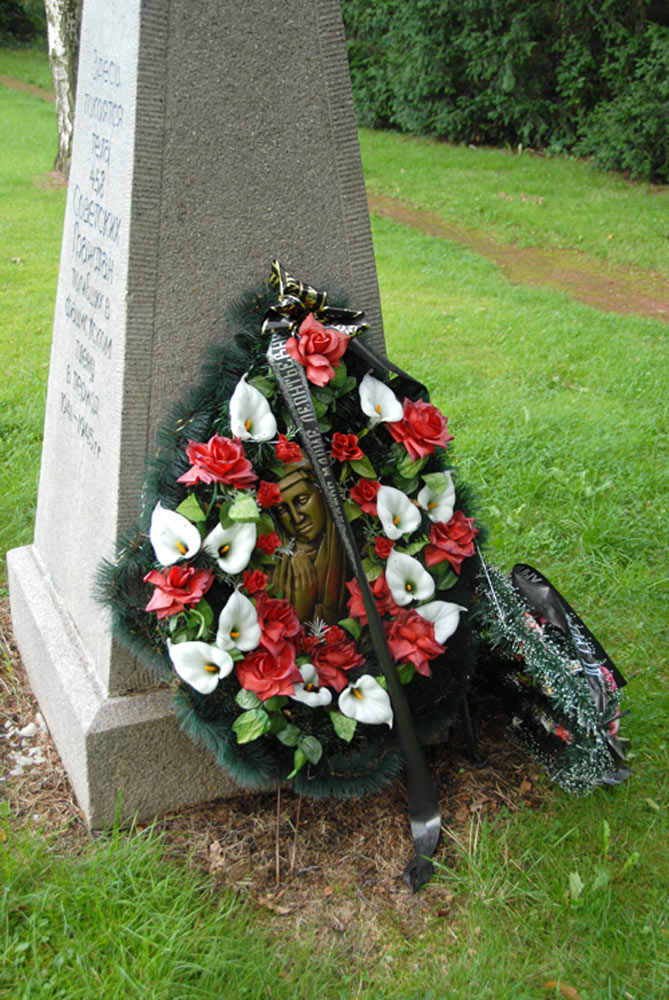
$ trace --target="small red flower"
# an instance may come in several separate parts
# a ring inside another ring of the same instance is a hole
[[[281,502],[281,498],[280,489],[277,483],[273,483],[265,481],[261,481],[258,488],[256,496],[257,502],[260,507],[264,509]]]
[[[379,559],[386,560],[389,556],[394,547],[395,543],[394,541],[384,536],[377,536],[375,540],[375,554]]]
[[[387,428],[394,440],[403,443],[412,460],[416,460],[432,454],[436,447],[445,448],[448,442],[454,439],[447,431],[447,419],[434,405],[422,400],[414,402],[405,397],[404,402],[404,415],[401,421],[385,423]]]
[[[462,562],[466,558],[473,555],[475,550],[474,539],[479,532],[474,526],[474,519],[466,517],[462,511],[458,510],[447,524],[437,523],[432,525],[430,543],[424,548],[425,564],[429,568],[447,559],[455,571],[459,575]]]
[[[573,743],[573,737],[571,733],[564,727],[557,725],[554,731],[556,736],[560,738],[564,742],[568,745]]]
[[[358,651],[354,641],[347,637],[346,633],[338,626],[332,626],[326,632],[324,641],[311,650],[310,659],[317,671],[321,684],[339,692],[349,683],[345,673],[364,664],[364,658]]]
[[[339,432],[334,432],[332,440],[332,457],[336,460],[342,462],[349,460],[358,460],[363,458],[364,454],[358,443],[358,438],[356,434],[346,434]]]
[[[265,590],[268,580],[268,575],[259,570],[250,571],[246,569],[243,574],[243,588],[250,594],[254,594]]]
[[[294,693],[294,684],[301,682],[302,678],[295,662],[293,647],[286,643],[276,657],[266,649],[259,648],[246,655],[236,666],[236,674],[241,687],[255,693],[261,701],[280,695],[290,695]]]
[[[429,660],[439,655],[445,651],[445,647],[436,641],[434,637],[434,624],[421,617],[414,609],[402,609],[394,622],[388,623],[386,627],[388,646],[396,662],[411,662],[419,674],[430,677]]]
[[[335,329],[327,328],[309,313],[298,329],[298,338],[292,337],[286,341],[286,351],[291,358],[305,367],[307,379],[316,385],[323,387],[334,378],[335,373],[334,369],[339,366],[340,360],[347,348],[349,336]]]
[[[350,491],[350,498],[361,507],[361,510],[365,513],[377,516],[377,506],[376,499],[381,485],[379,481],[362,478]]]
[[[276,549],[281,546],[281,540],[279,536],[276,532],[259,535],[256,542],[256,547],[264,554],[269,555],[273,555]]]
[[[397,614],[399,610],[393,599],[383,572],[370,586],[378,612],[380,616]],[[358,580],[354,579],[345,584],[351,595],[347,603],[350,616],[358,619],[362,625],[367,625],[367,616]]]
[[[256,604],[256,612],[261,631],[260,645],[277,655],[287,640],[298,640],[302,627],[294,607],[288,600],[270,598],[264,590],[259,594]]]
[[[176,480],[186,485],[193,485],[201,482],[206,483],[221,482],[239,489],[246,488],[253,485],[258,477],[253,471],[251,463],[246,457],[240,438],[231,439],[214,434],[207,443],[189,441],[185,452],[191,464],[191,469]]]
[[[144,581],[153,584],[156,588],[144,611],[150,612],[155,611],[159,619],[184,611],[186,607],[197,605],[214,581],[214,573],[209,570],[196,570],[193,566],[171,566],[165,574],[152,570],[144,577]]]
[[[300,463],[303,459],[303,455],[299,444],[295,441],[289,441],[284,434],[279,434],[277,443],[275,446],[275,453],[277,460],[286,463]]]

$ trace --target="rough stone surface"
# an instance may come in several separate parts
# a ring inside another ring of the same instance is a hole
[[[111,640],[107,618],[91,595],[99,559],[112,557],[117,536],[136,520],[145,465],[157,428],[184,387],[197,378],[204,349],[227,335],[221,319],[230,303],[246,288],[265,280],[273,256],[310,282],[347,290],[352,304],[366,309],[376,347],[383,345],[380,309],[339,4],[330,0],[289,0],[277,6],[257,0],[215,6],[202,0],[87,0],[83,18],[74,144],[58,288],[34,549],[13,553],[10,563],[12,610],[18,642],[47,722],[72,774],[77,794],[91,822],[109,821],[117,789],[123,792],[124,810],[161,808],[210,796],[215,782],[202,778],[186,791],[182,777],[168,778],[162,763],[172,752],[173,722],[165,723],[166,694],[153,691],[153,678]],[[141,779],[147,792],[126,793],[141,760],[148,762]]]

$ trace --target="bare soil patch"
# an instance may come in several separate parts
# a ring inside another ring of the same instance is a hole
[[[387,791],[375,796],[346,802],[299,799],[291,792],[245,795],[176,811],[156,821],[170,855],[209,874],[219,884],[244,894],[272,914],[300,925],[315,920],[337,937],[362,920],[373,925],[378,915],[389,912],[406,934],[419,932],[428,920],[447,917],[455,897],[446,885],[430,884],[413,896],[401,874],[412,853],[404,786],[397,780]],[[14,817],[23,823],[31,822],[47,833],[55,835],[58,849],[78,853],[96,836],[88,830],[55,747],[39,713],[13,639],[7,598],[0,602],[0,653],[5,664],[0,674],[0,787]],[[534,764],[504,738],[504,720],[495,702],[481,693],[476,702],[480,748],[488,763],[474,768],[467,759],[459,725],[454,726],[447,744],[427,749],[428,763],[439,791],[442,818],[448,829],[437,848],[436,861],[450,868],[458,859],[455,838],[466,845],[484,817],[504,819],[500,812],[539,807],[547,800],[546,785]]]
[[[10,88],[22,91],[41,98],[55,104],[55,97],[52,91],[30,84],[21,81],[15,78],[0,74],[0,84]]]
[[[369,210],[428,235],[452,241],[466,246],[497,264],[513,283],[552,287],[568,294],[576,300],[605,311],[623,314],[635,314],[669,323],[669,278],[651,271],[633,273],[623,267],[602,262],[580,251],[554,248],[520,247],[498,243],[484,232],[464,228],[445,221],[435,213],[379,193],[368,191]]]

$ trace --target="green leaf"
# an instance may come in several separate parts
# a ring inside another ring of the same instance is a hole
[[[335,373],[333,378],[329,384],[334,388],[339,388],[343,386],[347,378],[347,368],[343,360],[340,360],[339,365],[335,369]]]
[[[352,391],[357,385],[356,379],[352,376],[348,376],[345,380],[341,387],[339,388],[338,395],[342,396]]]
[[[176,512],[185,517],[190,521],[197,524],[206,521],[207,516],[203,510],[195,494],[189,493],[187,497],[182,501],[176,509]]]
[[[358,619],[349,617],[338,621],[339,626],[349,632],[356,641],[360,639],[362,629]]]
[[[232,723],[232,728],[235,732],[239,744],[250,742],[260,737],[271,728],[271,721],[269,716],[265,710],[259,707],[243,713]]]
[[[412,679],[416,672],[414,666],[410,662],[406,662],[398,665],[397,670],[398,676],[402,684],[408,684]]]
[[[437,495],[441,495],[449,484],[449,477],[442,472],[438,472],[434,473],[429,473],[422,475],[423,481],[433,494]]]
[[[356,720],[337,712],[330,712],[330,717],[337,736],[349,743],[354,736],[357,725]]]
[[[414,556],[421,551],[428,544],[428,538],[425,536],[422,537],[406,544],[402,546],[401,551],[408,555]]]
[[[265,376],[257,375],[248,380],[248,384],[251,385],[263,394],[267,399],[271,399],[274,395],[276,391],[276,385],[274,380]]]
[[[201,639],[214,621],[214,611],[204,597],[199,603],[186,614],[189,629],[197,629],[196,639]]]
[[[265,511],[261,512],[256,524],[257,532],[258,535],[264,534],[268,534],[276,530],[276,525],[270,514]]]
[[[263,703],[266,710],[269,711],[277,711],[288,704],[289,699],[284,696],[274,696]]]
[[[233,522],[240,523],[257,523],[260,517],[260,509],[254,497],[249,493],[242,493],[229,507],[227,512],[228,516]]]
[[[374,678],[382,689],[387,692],[387,681],[384,675],[378,675],[374,677]]]
[[[297,747],[301,735],[301,731],[297,725],[289,724],[275,734],[281,743],[289,747]]]
[[[323,749],[321,744],[316,737],[309,735],[304,735],[299,742],[299,747],[305,755],[308,760],[314,765],[318,763],[322,755]]]
[[[294,753],[294,769],[287,777],[287,779],[293,779],[301,769],[307,762],[307,757],[301,748],[299,746]]]
[[[360,517],[363,513],[359,505],[352,501],[346,500],[344,503],[344,508],[348,521],[351,523]]]
[[[363,566],[367,579],[370,583],[375,581],[383,572],[383,566],[379,563],[372,560],[368,557],[365,557],[362,561]]]
[[[245,710],[253,709],[261,705],[260,700],[254,692],[244,689],[240,689],[236,696],[235,700],[238,705]]]
[[[327,406],[331,405],[334,399],[334,395],[332,389],[328,386],[319,387],[311,385],[311,391],[312,399],[324,402]]]
[[[318,427],[322,434],[328,433],[331,429],[332,425],[330,419],[323,418],[318,420]]]
[[[446,559],[440,563],[433,565],[429,571],[435,582],[435,586],[437,590],[448,590],[457,583],[458,578],[448,561]]]
[[[397,469],[399,473],[403,478],[411,480],[420,472],[427,462],[427,456],[416,460],[412,460],[408,452],[405,451],[404,455],[397,465]]]
[[[369,458],[365,455],[362,459],[350,459],[350,465],[353,471],[364,478],[377,479],[377,474]]]
[[[317,418],[321,418],[324,417],[328,410],[327,404],[321,400],[315,399],[313,400],[314,410]]]
[[[419,481],[417,477],[410,479],[405,478],[397,474],[392,476],[393,485],[399,490],[407,495],[413,494],[417,489],[419,485]]]
[[[582,893],[585,886],[578,872],[569,872],[569,894],[572,900],[577,900]]]

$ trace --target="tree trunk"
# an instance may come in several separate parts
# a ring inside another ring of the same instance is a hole
[[[53,80],[58,128],[58,149],[53,169],[61,172],[68,178],[71,159],[74,118],[79,36],[82,0],[45,0],[48,40],[49,61]]]

